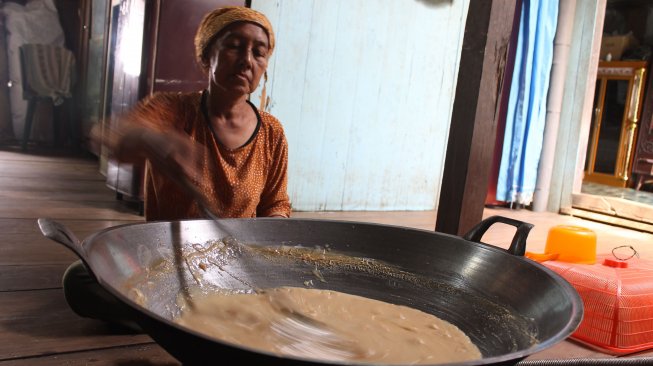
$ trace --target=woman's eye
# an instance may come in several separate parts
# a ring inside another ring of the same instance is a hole
[[[265,57],[267,54],[267,50],[263,48],[255,48],[254,51],[254,55],[257,57]]]
[[[238,41],[234,40],[229,40],[224,43],[224,47],[228,49],[236,49],[240,47],[240,45]]]

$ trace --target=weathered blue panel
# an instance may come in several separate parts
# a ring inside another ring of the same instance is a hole
[[[379,0],[372,1],[320,0],[274,1],[254,0],[251,7],[266,13],[274,27],[278,43],[268,69],[267,95],[271,98],[270,110],[284,125],[289,141],[289,193],[295,210],[429,210],[436,208],[442,174],[465,21],[469,0],[409,1]],[[258,101],[259,90],[251,99]]]

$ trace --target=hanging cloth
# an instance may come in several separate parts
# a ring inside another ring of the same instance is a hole
[[[25,80],[23,80],[23,88],[24,94],[28,97],[50,97],[56,107],[64,102],[64,99],[72,97],[72,88],[74,81],[75,58],[72,52],[62,47],[38,44],[26,44],[20,47],[23,57],[23,63]]]
[[[558,1],[544,0],[524,0],[522,9],[513,76],[510,90],[502,155],[497,186],[497,200],[525,205],[531,205],[536,184],[538,166],[542,145],[546,113],[546,107],[558,13]]]

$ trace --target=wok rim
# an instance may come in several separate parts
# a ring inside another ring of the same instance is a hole
[[[497,356],[486,357],[476,360],[445,364],[452,366],[465,366],[499,364],[512,361],[516,362],[529,356],[544,350],[566,339],[576,331],[582,321],[584,313],[582,299],[573,286],[559,274],[537,262],[523,256],[511,254],[504,249],[490,244],[468,240],[460,236],[423,229],[397,225],[335,219],[259,217],[255,218],[224,218],[219,221],[269,221],[326,223],[367,226],[418,232],[453,238],[475,246],[482,250],[489,250],[521,260],[543,272],[555,282],[568,297],[571,307],[571,315],[562,329],[553,336],[526,349]],[[217,339],[171,321],[133,301],[93,272],[96,279],[101,286],[137,312],[139,316],[146,316],[167,326],[191,334],[204,340],[240,350],[280,360],[290,360],[315,364],[332,365],[344,365],[348,364],[364,366],[374,365],[368,362],[333,362],[293,356],[280,355]],[[110,232],[132,226],[143,226],[191,222],[214,222],[210,219],[190,219],[188,220],[162,220],[121,224],[103,229],[88,236],[82,242],[83,247],[92,242],[97,238]],[[379,364],[387,366],[406,366],[409,364]],[[446,363],[424,364],[428,366],[441,366]],[[156,341],[162,348],[176,358],[171,352]],[[146,331],[150,337],[156,340],[155,336]],[[89,256],[89,252],[85,250],[85,256]],[[82,258],[86,263],[88,258]]]

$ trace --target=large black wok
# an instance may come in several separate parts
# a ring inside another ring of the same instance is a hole
[[[211,245],[226,235],[210,220],[196,220],[131,224],[113,227],[94,234],[80,243],[71,232],[56,222],[40,218],[39,224],[44,235],[69,247],[87,264],[102,286],[132,308],[140,324],[154,340],[184,364],[206,364],[234,358],[243,364],[288,365],[317,364],[310,360],[277,356],[218,341],[176,324],[171,320],[179,313],[180,305],[196,292],[206,292],[218,289],[244,289],[292,286],[330,289],[412,307],[435,315],[458,326],[481,350],[484,359],[459,365],[513,364],[564,339],[575,331],[582,318],[582,303],[578,294],[566,281],[550,270],[523,257],[527,235],[532,225],[495,215],[483,221],[463,237],[395,226],[339,221],[300,219],[223,219],[221,224],[239,243],[227,241],[227,246]],[[482,236],[497,221],[517,227],[509,251],[479,242]]]

